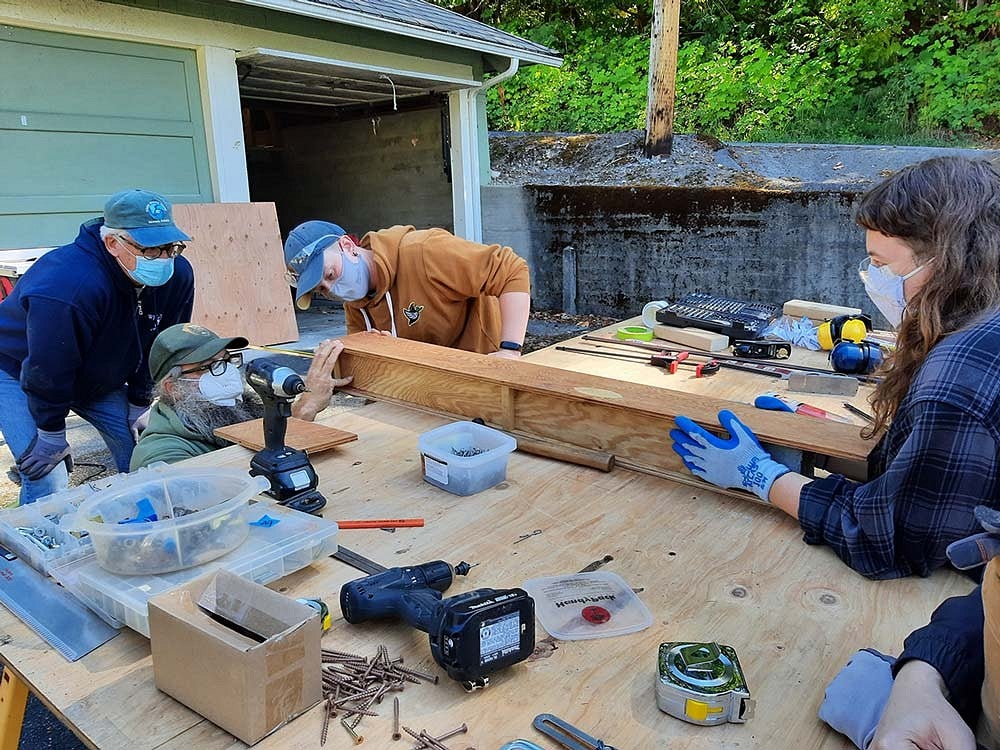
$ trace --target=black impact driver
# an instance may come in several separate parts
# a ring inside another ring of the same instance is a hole
[[[453,567],[441,560],[410,567],[399,567],[349,582],[341,588],[340,602],[343,615],[349,623],[356,624],[375,619],[399,617],[412,626],[429,634],[431,652],[435,660],[448,674],[470,691],[488,685],[488,675],[526,659],[534,651],[534,600],[521,588],[501,590],[481,588],[444,599],[441,593],[449,588],[455,575],[467,575],[470,567],[465,561]]]
[[[265,448],[254,455],[250,465],[250,474],[263,476],[271,482],[271,488],[266,492],[281,504],[308,513],[318,513],[326,504],[326,499],[317,491],[318,477],[305,452],[285,445],[287,421],[291,414],[291,404],[295,397],[307,389],[302,377],[291,369],[269,358],[259,358],[249,361],[245,366],[246,380],[262,400],[264,407],[263,427]]]

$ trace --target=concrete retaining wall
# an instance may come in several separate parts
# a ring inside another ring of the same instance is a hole
[[[795,298],[856,306],[875,314],[857,275],[857,266],[865,255],[864,231],[854,224],[852,209],[860,194],[849,192],[799,191],[643,186],[491,186],[483,189],[485,241],[508,244],[530,260],[534,307],[625,317],[638,314],[646,301],[678,298],[689,292],[702,291],[750,300],[780,303]]]

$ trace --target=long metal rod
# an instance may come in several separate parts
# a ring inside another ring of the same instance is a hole
[[[583,340],[630,347],[659,352],[671,352],[686,351],[690,354],[707,357],[722,362],[726,361],[753,364],[765,364],[752,359],[714,353],[709,351],[696,349],[674,349],[638,341],[616,339],[602,336],[584,335]],[[768,360],[767,365],[785,369],[823,374],[844,375],[855,378],[862,382],[869,383],[875,383],[880,382],[880,378],[862,375],[854,375],[836,372],[829,369],[812,367],[793,364],[783,360],[779,365]]]

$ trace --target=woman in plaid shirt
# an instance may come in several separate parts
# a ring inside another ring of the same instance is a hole
[[[869,458],[869,482],[859,483],[838,475],[813,480],[777,463],[730,411],[719,412],[719,421],[732,437],[724,441],[681,416],[671,434],[674,448],[694,474],[718,486],[746,488],[799,520],[808,544],[828,544],[851,568],[868,577],[880,579],[927,574],[946,563],[946,545],[977,531],[972,509],[978,504],[1000,507],[1000,171],[988,161],[944,156],[906,167],[866,194],[860,203],[857,222],[866,229],[867,253],[859,271],[871,299],[898,330],[897,351],[888,359],[872,400],[875,421],[870,433],[881,438]]]

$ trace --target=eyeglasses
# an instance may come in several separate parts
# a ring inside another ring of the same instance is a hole
[[[220,376],[225,372],[227,364],[231,364],[237,368],[242,367],[243,363],[243,354],[240,352],[230,352],[221,358],[210,362],[181,372],[181,375],[187,375],[200,372],[208,371],[214,376]]]
[[[185,244],[181,242],[177,242],[151,247],[143,247],[136,244],[129,239],[121,235],[115,235],[121,240],[131,247],[138,251],[138,254],[145,258],[154,259],[159,259],[166,258],[173,259],[182,254],[186,248]]]

